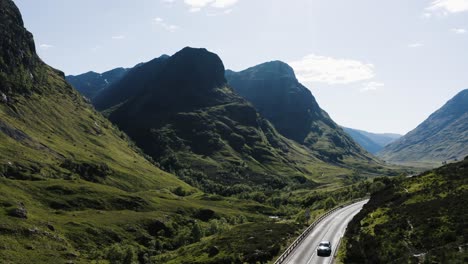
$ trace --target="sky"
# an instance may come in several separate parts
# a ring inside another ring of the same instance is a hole
[[[461,90],[468,88],[468,0],[298,0],[57,0],[14,0],[22,13],[26,28],[34,35],[38,54],[45,62],[70,76],[90,71],[102,72],[118,67],[131,67],[164,54],[171,55],[186,46],[203,47],[220,55],[226,68],[238,71],[267,61],[282,60],[293,67],[299,80],[310,89],[321,107],[340,125],[372,132],[405,134],[414,128]]]

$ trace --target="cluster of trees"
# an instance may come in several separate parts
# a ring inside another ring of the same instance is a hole
[[[172,251],[187,245],[198,242],[204,237],[216,235],[224,233],[231,229],[234,225],[246,223],[247,219],[244,215],[214,218],[206,221],[196,220],[178,215],[173,219],[165,223],[157,220],[147,226],[149,234],[143,235],[137,240],[140,244],[134,242],[126,243],[124,242],[112,244],[96,256],[96,259],[104,259],[113,264],[153,263],[152,258],[160,255],[168,251]]]

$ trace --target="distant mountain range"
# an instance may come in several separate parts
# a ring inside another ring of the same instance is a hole
[[[431,115],[422,123],[416,128],[396,141],[386,146],[383,150],[378,153],[379,157],[390,162],[408,164],[416,164],[434,166],[440,165],[444,161],[462,160],[468,153],[468,89],[465,89],[456,95],[438,110]]]
[[[349,167],[356,163],[363,165],[364,170],[375,171],[378,163],[374,158],[357,144],[337,125],[331,119],[326,112],[322,110],[309,90],[298,82],[291,67],[280,60],[259,65],[238,73],[229,70],[225,71],[227,82],[221,86],[231,86],[234,90],[233,95],[237,94],[251,102],[260,115],[270,122],[280,134],[306,147],[309,154],[323,161]],[[134,97],[145,97],[144,102],[151,102],[149,94],[163,86],[171,85],[177,87],[182,85],[172,85],[167,79],[165,84],[161,84],[161,77],[166,70],[168,62],[172,57],[164,55],[149,62],[141,64],[127,72],[124,77],[112,83],[93,98],[93,103],[98,110],[102,111],[122,127],[121,121],[117,121],[115,112],[122,113],[123,104],[143,105],[142,101],[135,104]],[[179,111],[183,111],[182,105],[175,102],[189,99],[203,101],[209,100],[200,94],[196,97],[190,98],[180,97],[173,99],[173,105],[180,105]],[[143,111],[139,105],[137,111],[143,116]],[[127,117],[119,119],[132,120],[137,117]],[[154,157],[160,157],[161,153],[152,153]],[[179,72],[178,76],[184,76],[190,74]],[[174,92],[175,88],[164,93],[168,94]],[[165,102],[154,101],[151,104],[159,104]],[[188,82],[184,86],[193,85]],[[183,95],[187,92],[179,93],[179,95]],[[193,102],[186,102],[187,106]],[[161,94],[158,98],[164,98]],[[209,97],[213,95],[204,94]],[[223,71],[224,67],[218,71]]]
[[[92,71],[82,74],[76,76],[72,75],[66,76],[66,80],[75,87],[78,91],[89,99],[93,100],[95,96],[111,84],[119,79],[127,73],[128,69],[122,68],[117,68],[100,74]]]
[[[402,135],[391,133],[373,133],[361,130],[346,127],[342,127],[344,131],[350,135],[356,142],[370,153],[375,154],[382,149],[387,145],[402,137]]]

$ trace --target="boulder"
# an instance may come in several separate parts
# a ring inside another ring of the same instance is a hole
[[[10,216],[19,218],[23,219],[27,219],[28,217],[27,215],[28,213],[26,209],[22,203],[18,206],[18,207],[11,210],[10,210],[9,214]]]

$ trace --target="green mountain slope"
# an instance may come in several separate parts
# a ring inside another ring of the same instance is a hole
[[[467,250],[468,232],[466,221],[468,214],[468,208],[466,204],[468,200],[468,157],[463,161],[452,164],[409,178],[381,179],[373,182],[374,190],[379,190],[371,195],[371,199],[349,225],[345,237],[346,252],[343,259],[344,263],[466,263],[468,256]]]
[[[95,96],[110,85],[119,79],[128,72],[128,69],[122,68],[117,68],[100,74],[92,71],[78,75],[70,75],[66,76],[66,80],[76,89],[83,95],[92,100],[93,100]]]
[[[320,108],[311,92],[296,79],[293,69],[285,63],[278,61],[263,63],[240,72],[226,71],[226,78],[235,91],[252,103],[262,116],[269,120],[281,134],[305,146],[311,150],[323,161],[353,167],[366,164],[362,166],[373,171],[371,167],[378,166],[378,161],[371,155],[364,150],[331,119],[325,111]]]
[[[0,106],[0,137],[1,143],[0,150],[2,154],[0,162],[5,170],[16,172],[26,179],[68,178],[78,170],[96,170],[112,176],[90,180],[125,189],[136,189],[135,186],[141,186],[145,189],[167,187],[171,186],[176,187],[182,184],[175,177],[156,168],[139,154],[137,149],[131,145],[124,134],[115,128],[89,105],[82,98],[65,80],[62,73],[44,64],[36,55],[32,35],[24,29],[19,12],[11,1],[2,1],[1,33],[0,68],[0,83],[2,99]],[[135,172],[136,167],[144,169]]]
[[[389,133],[383,133],[381,134],[377,133],[373,133],[361,130],[343,127],[343,130],[347,133],[360,145],[370,153],[375,154],[379,151],[383,149],[385,146],[401,137],[401,135]]]
[[[224,77],[224,66],[218,56],[203,49],[185,48],[169,58],[157,59],[134,69],[127,75],[108,89],[108,94],[96,107],[108,106],[109,118],[123,130],[149,155],[159,162],[163,168],[175,172],[186,181],[207,191],[228,194],[232,188],[225,186],[248,185],[269,189],[276,189],[291,185],[314,186],[319,179],[321,167],[333,170],[340,170],[324,163],[313,156],[308,150],[278,134],[269,122],[260,117],[253,107],[229,88]],[[125,102],[106,100],[106,98],[119,98],[123,91],[130,91],[129,98],[120,97]]]
[[[455,160],[459,160],[468,155],[468,89],[465,89],[455,96],[416,128],[398,140],[385,147],[382,151],[378,153],[378,156],[390,162],[396,163],[417,164],[435,166],[444,161]]]

